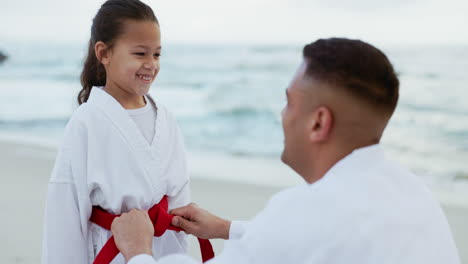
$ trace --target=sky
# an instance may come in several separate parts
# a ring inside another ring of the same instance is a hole
[[[143,0],[152,7],[160,22],[163,41],[174,43],[218,43],[301,44],[308,43],[318,38],[335,36],[361,39],[378,44],[468,44],[468,0],[395,0],[391,1],[371,0],[240,0],[233,1],[213,0]],[[14,0],[0,0],[0,41],[11,40],[30,40],[87,41],[92,20],[103,0]]]

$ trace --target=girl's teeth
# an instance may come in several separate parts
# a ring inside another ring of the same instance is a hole
[[[139,78],[145,80],[146,81],[150,81],[151,79],[151,77],[146,76],[138,75]]]

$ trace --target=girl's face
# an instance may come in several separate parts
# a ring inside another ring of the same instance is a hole
[[[107,49],[103,43],[104,47],[100,50],[96,43],[96,53],[98,57],[102,55],[100,62],[105,66],[107,76],[105,90],[121,101],[118,97],[125,97],[126,102],[132,99],[141,100],[142,96],[148,93],[151,85],[159,71],[160,67],[159,58],[161,50],[160,30],[157,23],[149,21],[143,21],[125,20],[124,25],[123,32],[115,42],[111,49]]]

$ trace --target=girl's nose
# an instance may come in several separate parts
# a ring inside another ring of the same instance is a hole
[[[147,69],[152,69],[153,65],[152,67],[151,63],[147,62],[146,61],[143,65],[144,68]]]
[[[158,69],[159,67],[159,60],[157,59],[152,58],[147,60],[146,60],[143,66],[145,68],[151,70]]]

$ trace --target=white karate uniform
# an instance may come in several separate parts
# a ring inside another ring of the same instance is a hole
[[[95,257],[111,235],[110,231],[104,229],[89,221],[93,206],[97,205],[113,214],[120,214],[134,208],[139,209],[149,209],[167,194],[170,209],[186,205],[190,202],[186,159],[182,135],[174,117],[164,106],[158,104],[153,141],[148,142],[127,111],[111,96],[101,88],[93,87],[88,102],[81,105],[73,115],[66,127],[63,140],[59,150],[48,188],[48,193],[45,214],[42,264],[79,264],[92,263]],[[161,238],[154,237],[153,252],[155,259],[173,253],[184,253],[187,249],[186,234],[168,231]],[[120,253],[111,263],[115,264],[126,263]]]
[[[207,263],[242,264],[264,263],[269,264],[301,263],[334,264],[377,264],[459,264],[459,257],[448,224],[439,204],[435,201],[430,193],[416,177],[396,164],[385,159],[383,151],[379,145],[375,145],[356,150],[333,166],[320,181],[291,188],[277,194],[269,202],[265,209],[247,224],[232,222],[230,233],[230,240],[226,241],[224,252]],[[186,255],[177,254],[165,257],[157,261],[147,255],[139,255],[131,259],[128,264],[168,264],[197,263]]]

